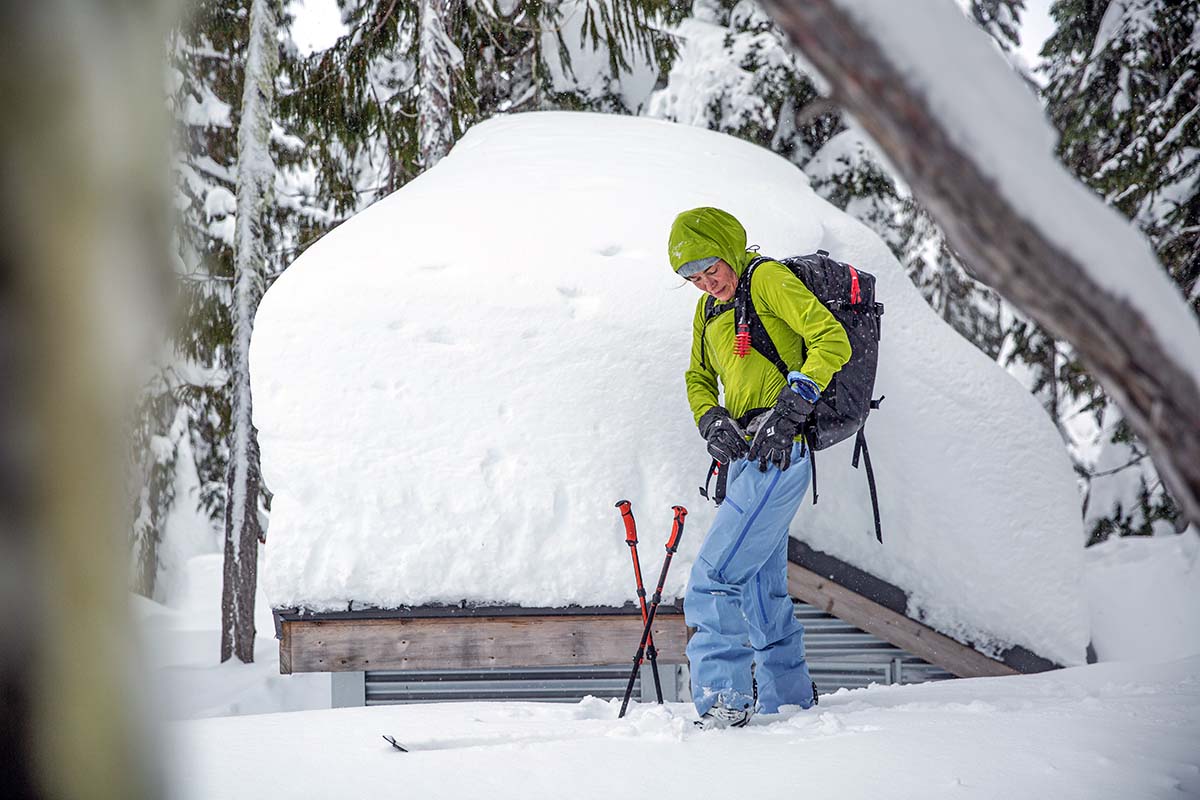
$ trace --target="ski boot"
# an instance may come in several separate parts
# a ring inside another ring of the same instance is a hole
[[[740,709],[729,707],[719,698],[716,703],[693,724],[703,730],[722,729],[731,727],[738,728],[746,726],[749,722],[754,713],[753,706],[749,703]]]

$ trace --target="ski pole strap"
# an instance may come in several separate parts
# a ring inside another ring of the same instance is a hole
[[[865,467],[872,503],[876,536],[878,541],[882,543],[881,520],[876,483],[863,427],[857,432],[852,462],[852,466],[857,469],[859,464],[859,458],[861,453]]]
[[[625,529],[626,537],[626,543],[634,547],[637,543],[636,524],[631,509],[631,503],[627,500],[619,500],[614,506],[620,510]]]

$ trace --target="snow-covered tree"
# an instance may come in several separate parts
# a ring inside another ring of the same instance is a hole
[[[421,166],[427,170],[447,154],[454,141],[452,102],[453,71],[461,67],[463,62],[462,51],[450,40],[447,31],[449,0],[420,0],[419,12],[418,105],[418,144]]]
[[[987,32],[1000,47],[1007,52],[1019,47],[1020,41],[1021,15],[1025,6],[1025,0],[959,0],[960,4],[976,23],[980,27]]]
[[[1060,0],[1051,10],[1060,27],[1045,45],[1047,109],[1061,134],[1060,154],[1072,169],[1145,232],[1195,309],[1200,310],[1200,157],[1200,0],[1114,0],[1110,3],[1080,5],[1079,0]]]
[[[225,513],[225,549],[221,655],[222,662],[234,655],[247,664],[254,660],[254,600],[256,588],[258,545],[265,535],[258,513],[262,490],[257,433],[253,425],[249,370],[249,350],[254,316],[265,287],[271,237],[270,215],[277,169],[270,153],[276,73],[278,68],[278,0],[253,0],[250,9],[238,142],[236,215],[234,236],[233,333],[231,352],[232,416],[227,499]]]
[[[947,245],[937,226],[880,158],[867,135],[819,94],[811,68],[789,48],[785,36],[755,0],[694,0],[691,17],[677,31],[683,43],[665,87],[653,95],[647,109],[648,115],[725,132],[772,149],[804,169],[817,193],[866,224],[890,246],[924,296],[952,326],[993,358],[999,355],[1002,337],[999,296],[969,276]],[[1006,48],[1015,45],[1023,0],[964,0],[962,7]]]
[[[143,390],[142,402],[137,414],[131,438],[132,450],[130,461],[133,471],[130,482],[130,489],[136,493],[131,552],[131,589],[147,597],[154,597],[161,567],[160,550],[166,525],[166,517],[175,502],[175,476],[178,452],[175,438],[179,404],[171,390],[162,384],[168,376],[160,371]]]
[[[173,263],[178,287],[178,319],[144,387],[134,433],[134,514],[133,547],[135,588],[146,595],[162,597],[160,581],[167,567],[160,554],[173,510],[188,510],[209,521],[214,532],[224,515],[229,409],[224,358],[229,340],[236,131],[235,99],[240,85],[239,63],[244,45],[242,2],[210,0],[196,3],[169,37],[169,104],[178,124],[174,163],[177,219],[173,241],[176,258]],[[184,438],[189,443],[184,454],[199,477],[197,496],[180,497],[174,492]]]
[[[317,194],[329,198],[335,214],[344,215],[364,207],[434,164],[469,126],[496,114],[527,110],[584,109],[633,113],[620,87],[640,69],[663,70],[672,52],[669,39],[649,24],[650,15],[671,15],[672,4],[659,0],[339,0],[347,33],[328,50],[314,54],[289,75],[292,87],[281,96],[281,110],[303,138],[313,144]]]
[[[1088,368],[1119,401],[1131,429],[1144,438],[1185,519],[1200,522],[1200,407],[1195,402],[1198,382],[1186,353],[1195,353],[1200,334],[1192,308],[1185,306],[1137,235],[1114,222],[1109,209],[1061,175],[1028,131],[1038,128],[1028,95],[974,41],[958,38],[959,57],[1003,99],[985,113],[969,108],[950,88],[936,60],[925,57],[935,45],[930,36],[962,28],[942,7],[924,6],[911,12],[923,16],[918,24],[892,6],[857,5],[853,0],[816,0],[798,7],[768,0],[768,5],[796,43],[829,80],[833,97],[852,111],[932,207],[956,246],[976,260],[973,266],[1039,323],[1071,342]],[[1061,199],[1070,215],[1056,219],[1055,235],[1067,235],[1068,246],[1048,235],[1046,216],[1053,217],[1060,209],[1034,211],[1018,201],[1020,197]],[[1163,3],[1110,4],[1104,22],[1136,6],[1141,12]],[[1024,121],[1002,146],[992,130],[1012,119]],[[1004,169],[1025,171],[1025,183],[1017,193]],[[898,45],[890,36],[899,25],[911,38]],[[1104,235],[1105,248],[1094,246],[1097,235]]]
[[[991,358],[999,359],[1004,345],[1006,304],[993,290],[971,277],[930,215],[910,194],[906,194],[898,215],[898,235],[901,241],[901,261],[906,267],[909,276],[931,306],[944,320]]]
[[[197,0],[169,36],[168,103],[178,122],[174,163],[177,221],[173,244],[178,317],[144,387],[134,433],[132,551],[136,590],[166,600],[182,555],[215,548],[226,514],[232,389],[230,377],[233,325],[237,155],[249,13],[249,0]],[[275,171],[275,203],[270,207],[267,225],[273,238],[266,278],[274,277],[305,243],[326,230],[332,215],[325,200],[314,192],[305,144],[275,124],[270,142]],[[277,48],[286,69],[279,80],[286,89],[286,73],[297,57],[282,26]]]
[[[1051,9],[1058,28],[1043,47],[1046,109],[1060,133],[1059,153],[1066,165],[1147,234],[1160,259],[1200,314],[1200,147],[1200,26],[1200,2],[1153,0],[1061,0]],[[1086,517],[1092,543],[1113,534],[1150,534],[1158,528],[1170,530],[1180,512],[1167,494],[1143,443],[1134,435],[1127,421],[1080,362],[1075,351],[1024,320],[1017,320],[1012,331],[1012,357],[1028,365],[1049,411],[1059,420],[1084,417],[1066,425],[1079,470],[1087,485]]]

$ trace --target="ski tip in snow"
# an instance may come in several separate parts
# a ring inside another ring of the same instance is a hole
[[[409,752],[407,749],[397,742],[397,741],[394,737],[385,734],[381,737],[388,742],[392,747],[401,752]]]

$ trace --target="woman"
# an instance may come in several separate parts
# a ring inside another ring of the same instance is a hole
[[[805,660],[802,625],[795,619],[786,581],[788,529],[811,481],[811,461],[800,428],[835,372],[847,362],[852,351],[843,327],[786,266],[769,260],[754,267],[752,280],[742,280],[755,253],[747,250],[747,232],[731,214],[715,208],[697,208],[678,215],[670,231],[669,258],[673,270],[705,293],[696,306],[690,365],[685,375],[689,405],[711,455],[728,469],[728,490],[693,567],[685,597],[685,621],[697,631],[688,644],[693,699],[703,728],[743,727],[755,712],[776,713],[783,704],[811,708],[817,697]],[[744,326],[747,304],[760,321],[790,371],[786,376],[770,361],[751,348]],[[757,709],[751,673],[752,662],[757,686]],[[718,382],[724,393],[725,406],[719,405]]]

